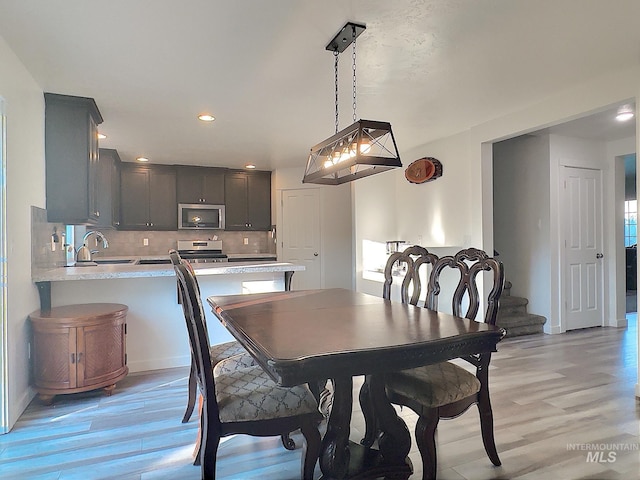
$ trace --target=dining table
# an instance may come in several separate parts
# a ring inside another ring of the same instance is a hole
[[[247,350],[278,385],[293,386],[302,384],[317,385],[329,379],[333,384],[333,400],[322,445],[319,461],[323,479],[408,478],[414,471],[408,455],[411,447],[411,436],[408,428],[386,397],[384,378],[392,372],[440,362],[463,356],[495,351],[505,332],[499,327],[411,305],[389,301],[379,297],[343,288],[324,289],[207,297],[212,313]],[[365,375],[380,431],[377,448],[366,447],[349,440],[353,400],[353,377]]]

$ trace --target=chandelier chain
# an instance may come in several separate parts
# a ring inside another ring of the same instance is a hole
[[[338,63],[339,53],[337,49],[334,52],[334,56],[335,86],[335,133],[339,132],[338,131],[339,123],[339,118],[338,95]]]
[[[353,60],[353,115],[353,120],[354,124],[357,120],[356,111],[356,37],[357,39],[356,33],[356,29],[355,24],[352,28],[353,40],[353,52],[352,56]]]

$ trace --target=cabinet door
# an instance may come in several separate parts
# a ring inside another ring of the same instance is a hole
[[[248,189],[247,193],[248,199],[248,221],[250,230],[271,230],[271,176],[270,172],[257,172],[248,174]]]
[[[225,230],[248,230],[248,201],[247,197],[248,185],[248,180],[245,172],[228,173],[225,177],[225,194],[226,216],[226,225]]]
[[[119,211],[119,184],[120,180],[119,175],[120,158],[116,150],[110,149],[100,149],[99,154],[97,182],[98,194],[97,204],[98,216],[97,226],[104,227],[108,227],[117,226]]]
[[[76,366],[77,359],[76,352],[76,328],[60,327],[53,325],[45,328],[34,326],[32,355],[34,382],[37,387],[48,389],[68,389],[77,387]]]
[[[45,144],[47,215],[49,221],[70,224],[88,224],[95,225],[98,219],[97,197],[98,193],[97,172],[98,153],[97,126],[102,122],[102,118],[93,99],[89,98],[45,93]]]
[[[146,229],[149,222],[149,185],[148,170],[144,168],[136,167],[123,166],[121,173],[121,194],[120,198],[121,208],[121,229]]]
[[[193,204],[197,203],[214,204],[224,204],[225,199],[224,194],[224,183],[225,169],[219,168],[191,167],[185,166],[176,166],[177,179],[176,184],[176,190],[177,203],[182,203]]]
[[[112,318],[99,324],[77,328],[77,342],[78,357],[77,364],[77,382],[79,387],[102,384],[121,375],[126,370],[125,355],[126,351],[125,328],[124,318]]]
[[[89,217],[95,224],[100,225],[99,197],[100,181],[98,141],[98,129],[97,124],[91,115],[87,114],[88,128],[88,168],[88,205]]]
[[[217,205],[225,203],[225,173],[223,169],[211,168],[206,168],[202,179],[202,195],[203,203]]]
[[[202,203],[202,182],[201,169],[196,167],[190,167],[178,166],[176,169],[176,193],[177,203],[184,203],[189,204]]]
[[[176,177],[175,169],[171,167],[166,168],[160,167],[154,167],[149,170],[149,224],[148,228],[152,230],[177,230]]]

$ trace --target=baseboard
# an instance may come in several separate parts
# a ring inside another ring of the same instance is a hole
[[[611,320],[608,326],[618,328],[624,328],[628,326],[628,322],[626,318],[617,318],[619,319],[615,319]]]
[[[148,360],[129,362],[127,363],[130,373],[134,373],[157,370],[180,367],[186,367],[191,365],[191,356],[179,356],[177,357],[159,358]]]

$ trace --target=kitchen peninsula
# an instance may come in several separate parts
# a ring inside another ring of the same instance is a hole
[[[148,265],[132,262],[83,267],[61,267],[32,271],[32,279],[38,286],[41,296],[42,308],[73,304],[110,302],[128,305],[127,326],[127,363],[131,372],[186,366],[190,364],[189,346],[181,307],[177,302],[176,279],[172,265],[164,264]],[[290,279],[294,272],[305,270],[304,265],[284,262],[256,261],[244,262],[193,264],[200,285],[202,298],[213,295],[282,291],[290,287]],[[231,336],[218,322],[212,321],[208,323],[210,343],[215,344],[230,340]]]

